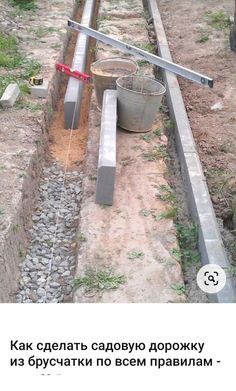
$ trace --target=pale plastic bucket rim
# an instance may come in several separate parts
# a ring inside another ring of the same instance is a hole
[[[116,60],[124,60],[135,65],[136,69],[133,74],[133,72],[132,71],[131,75],[135,74],[139,69],[139,67],[136,61],[133,60],[128,58],[122,57],[108,57],[110,58],[106,58],[98,60],[97,60],[90,65],[90,69],[93,74],[95,72],[92,69],[95,65],[100,63],[103,62],[111,60],[113,61]]]
[[[123,76],[119,77],[116,81],[117,87],[118,87],[124,90],[129,91],[136,94],[140,95],[155,96],[159,96],[165,94],[166,90],[166,87],[164,83],[156,79],[151,78],[151,77],[144,76],[130,75],[126,75],[128,76]],[[133,91],[135,90],[129,89],[124,87],[119,84],[119,80],[127,78],[131,78],[129,77],[136,78],[141,78],[150,80],[153,82],[160,84],[163,88],[164,89],[159,92],[148,92],[150,93],[143,92]]]

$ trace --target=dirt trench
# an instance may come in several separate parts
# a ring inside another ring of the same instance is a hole
[[[42,18],[39,26],[33,12],[23,13],[22,18],[34,20],[34,28],[37,34],[42,32],[46,35],[41,40],[36,39],[39,46],[38,56],[43,64],[43,75],[49,82],[49,93],[47,99],[38,100],[26,96],[24,100],[35,106],[40,106],[41,110],[32,112],[22,106],[21,110],[17,108],[1,112],[1,171],[1,184],[5,191],[1,191],[0,198],[1,210],[4,205],[4,212],[0,217],[0,244],[1,248],[0,263],[1,276],[0,297],[0,302],[23,302],[23,296],[14,297],[24,286],[30,282],[29,270],[21,271],[26,259],[33,269],[33,273],[41,272],[37,265],[38,255],[34,254],[34,262],[33,266],[28,253],[32,240],[33,229],[37,218],[38,208],[44,182],[48,180],[48,175],[58,175],[62,178],[65,161],[65,154],[68,144],[69,132],[64,130],[63,105],[65,91],[67,83],[67,78],[61,74],[55,72],[55,62],[61,62],[71,64],[77,34],[63,30],[63,37],[60,29],[56,37],[53,32],[52,37],[45,34],[51,29],[50,25],[55,23],[55,16],[58,20],[58,30],[65,25],[67,18],[74,18],[79,21],[82,14],[84,1],[82,1],[78,10],[72,0],[68,0],[62,9],[60,4],[52,2],[50,10],[45,14],[48,4],[41,3],[37,12]],[[91,90],[90,86],[86,86],[83,101],[83,115],[80,121],[79,129],[72,134],[72,147],[70,151],[67,170],[67,175],[72,177],[64,179],[70,187],[75,182],[74,194],[79,199],[78,187],[76,190],[76,181],[81,184],[81,173],[77,178],[74,172],[82,171],[82,163],[85,155],[87,131],[87,123]],[[37,301],[36,295],[28,290],[26,302],[32,302]],[[11,9],[7,3],[1,5],[6,19]],[[33,39],[30,45],[31,55],[37,56]],[[90,50],[88,62],[92,61],[93,51]],[[25,31],[20,30],[19,40],[24,36]],[[12,20],[13,28],[19,22],[16,18],[16,23]],[[59,181],[57,191],[61,192],[61,185]],[[40,56],[41,49],[48,55]],[[49,237],[48,246],[50,250],[52,245]],[[73,255],[76,248],[73,244]],[[29,34],[27,23],[25,28]],[[29,33],[32,34],[33,28],[32,26]],[[60,44],[56,44],[58,37]],[[17,143],[13,142],[16,136]],[[20,43],[23,50],[24,44]],[[11,128],[11,132],[5,133]],[[28,107],[28,103],[23,104]]]

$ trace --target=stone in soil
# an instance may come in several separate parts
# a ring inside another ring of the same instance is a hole
[[[27,254],[21,265],[20,289],[16,296],[16,302],[23,303],[36,302],[40,303],[44,302],[49,303],[63,302],[65,297],[68,303],[68,295],[72,294],[73,275],[74,273],[75,257],[73,245],[78,223],[79,208],[80,207],[77,195],[81,192],[81,174],[77,172],[67,172],[64,179],[64,173],[55,162],[51,167],[45,167],[42,175],[40,187],[39,201],[37,209],[32,217],[33,226],[30,231],[31,239]]]

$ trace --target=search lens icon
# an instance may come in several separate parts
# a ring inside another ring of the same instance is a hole
[[[226,283],[226,275],[224,270],[219,265],[213,264],[209,264],[204,266],[203,266],[199,271],[197,275],[197,283],[200,289],[205,292],[208,293],[217,293],[223,289]]]

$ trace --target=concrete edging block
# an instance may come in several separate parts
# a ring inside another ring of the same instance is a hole
[[[117,92],[114,90],[105,90],[103,97],[103,102],[102,113],[101,126],[100,141],[99,152],[98,171],[96,189],[96,203],[100,204],[111,205],[113,204],[113,198],[115,181],[116,159],[116,141],[117,119]]]
[[[1,105],[4,109],[7,108],[13,107],[15,102],[17,99],[20,93],[20,91],[19,87],[16,83],[12,83],[7,86],[0,100],[0,103]]]
[[[201,261],[203,265],[208,264],[216,264],[227,270],[231,267],[225,251],[207,186],[193,136],[176,75],[162,69],[164,82],[166,83],[167,92],[166,95],[171,117],[175,124],[175,135],[177,151],[180,159],[183,179],[187,192],[187,198],[191,214],[193,218],[197,223],[199,227],[199,249],[201,256]],[[158,42],[159,55],[167,60],[172,61],[172,59],[163,25],[156,0],[148,0],[148,7],[153,20],[154,27]],[[219,293],[208,295],[210,301],[213,302],[223,303],[236,302],[236,291],[232,277],[228,276],[226,285]]]
[[[42,85],[35,85],[30,87],[30,93],[34,96],[38,98],[46,98],[48,94],[48,89],[49,85],[48,81],[44,81]]]
[[[70,76],[68,83],[64,101],[64,113],[65,129],[77,129],[78,127],[79,118],[82,99],[83,90],[84,86],[84,82],[76,79]],[[87,57],[89,44],[89,37],[82,33],[79,33],[77,41],[74,55],[72,63],[72,68],[77,70],[81,72],[85,72],[86,68]],[[96,1],[94,0],[86,0],[82,17],[81,24],[88,27],[91,27],[93,18]]]

